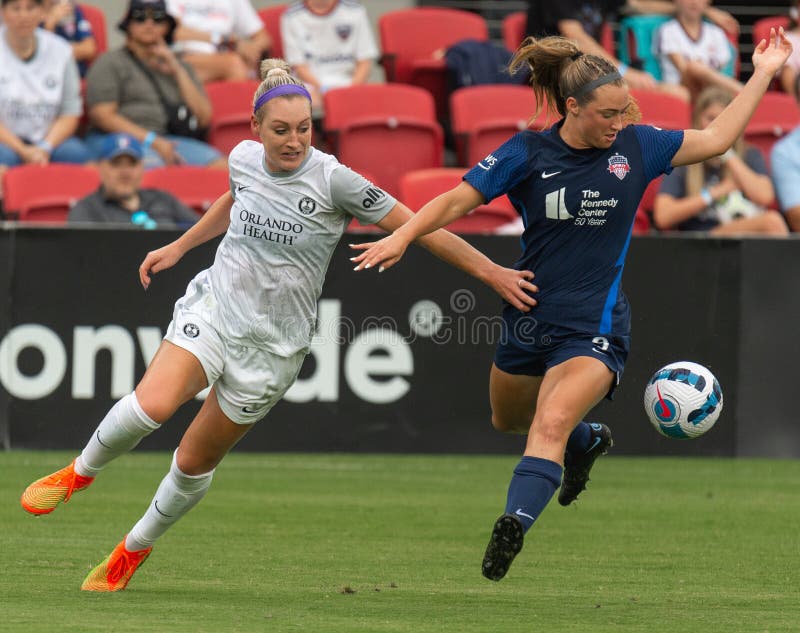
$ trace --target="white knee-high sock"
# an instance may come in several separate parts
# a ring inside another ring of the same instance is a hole
[[[169,472],[162,481],[149,507],[143,516],[130,531],[126,539],[126,549],[133,551],[148,548],[176,522],[200,501],[210,487],[214,471],[194,476],[185,474],[178,468],[176,460],[177,450],[174,455]]]
[[[141,407],[134,392],[125,396],[114,405],[101,422],[75,463],[75,469],[80,475],[93,477],[113,459],[131,450],[144,438],[160,426],[147,415]]]

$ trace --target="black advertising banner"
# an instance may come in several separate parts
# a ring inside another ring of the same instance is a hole
[[[500,329],[500,300],[490,289],[418,248],[409,249],[401,264],[380,274],[374,271],[353,272],[347,242],[366,239],[360,235],[345,236],[334,254],[319,305],[318,333],[298,380],[281,403],[244,438],[237,450],[492,453],[521,453],[523,438],[500,435],[490,425],[488,374]],[[137,269],[146,252],[175,238],[175,233],[159,231],[21,229],[0,232],[0,258],[9,263],[0,280],[9,289],[0,321],[0,427],[13,448],[80,448],[116,399],[131,391],[157,348],[171,318],[174,303],[195,273],[211,264],[216,243],[197,248],[174,268],[157,275],[147,293],[139,286]],[[606,421],[615,430],[615,454],[664,455],[767,454],[774,446],[736,441],[748,436],[756,390],[738,388],[751,366],[747,341],[761,336],[776,342],[760,349],[757,362],[768,368],[789,337],[798,347],[778,299],[770,306],[769,331],[749,335],[746,321],[756,308],[745,305],[743,285],[760,281],[742,271],[746,263],[772,248],[775,242],[730,240],[642,238],[633,240],[623,283],[633,308],[633,345],[623,380],[613,402],[602,403],[589,419]],[[692,360],[711,367],[724,389],[725,409],[716,427],[700,440],[684,442],[662,438],[650,427],[641,404],[645,382],[656,369],[675,360]],[[173,449],[201,401],[195,399],[141,444],[144,449]],[[472,237],[469,241],[497,262],[511,266],[519,251],[517,237]],[[799,433],[784,404],[774,405],[772,425],[788,435],[782,443],[800,455]],[[787,286],[798,275],[797,241],[786,241],[783,266],[769,272]],[[780,387],[792,374],[782,374],[773,391],[780,400]]]

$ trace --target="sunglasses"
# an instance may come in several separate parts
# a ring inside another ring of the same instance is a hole
[[[143,23],[150,19],[156,23],[163,23],[167,21],[168,17],[166,12],[158,10],[144,9],[136,9],[131,12],[131,20],[138,23]]]

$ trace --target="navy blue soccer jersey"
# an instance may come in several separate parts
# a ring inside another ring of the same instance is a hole
[[[650,126],[630,125],[623,129],[609,149],[573,149],[559,137],[559,123],[544,132],[523,131],[515,135],[466,174],[463,178],[489,201],[506,192],[523,219],[522,254],[515,265],[516,270],[533,270],[539,291],[536,295],[538,305],[529,313],[534,319],[584,332],[627,335],[630,328],[630,309],[621,288],[621,279],[636,210],[648,183],[659,175],[671,171],[671,161],[683,142],[683,131],[665,131]]]

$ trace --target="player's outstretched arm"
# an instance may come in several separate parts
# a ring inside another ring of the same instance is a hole
[[[777,31],[772,28],[769,41],[762,40],[755,49],[753,56],[754,71],[751,77],[737,96],[709,126],[701,130],[685,130],[684,141],[672,161],[673,166],[696,163],[721,154],[727,150],[744,131],[746,125],[775,75],[785,63],[792,51],[792,44],[785,38],[783,28]]]
[[[373,267],[379,267],[380,271],[390,267],[399,261],[409,244],[421,236],[432,232],[465,215],[484,202],[482,195],[468,183],[462,182],[455,188],[438,196],[427,203],[408,221],[403,220],[402,226],[390,228],[379,221],[378,226],[393,233],[379,241],[354,245],[350,247],[364,252],[351,259],[357,263],[356,271]]]
[[[419,238],[418,243],[444,261],[482,281],[494,290],[504,299],[519,310],[527,313],[537,302],[529,293],[539,291],[531,281],[535,275],[529,271],[521,271],[503,267],[497,264],[459,237],[444,230],[436,230]],[[416,216],[403,203],[399,203],[377,224],[382,229],[396,233],[413,221]],[[354,248],[370,247],[380,242],[350,246]]]
[[[230,213],[234,200],[229,190],[216,200],[198,222],[177,239],[161,248],[148,253],[139,268],[140,282],[145,290],[149,287],[151,280],[150,275],[172,267],[191,249],[225,232],[230,224]]]

